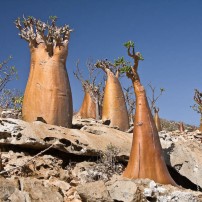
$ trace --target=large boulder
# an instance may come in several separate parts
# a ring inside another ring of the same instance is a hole
[[[169,167],[173,176],[178,184],[182,185],[187,188],[187,187],[196,189],[201,190],[202,186],[202,146],[201,141],[198,137],[201,135],[196,133],[198,132],[197,131],[188,133],[189,132],[181,133],[177,132],[179,131],[171,132],[166,132],[164,131],[159,133],[162,147],[164,152],[164,156],[166,163]]]
[[[118,155],[121,158],[127,157],[129,156],[132,134],[126,133],[109,127],[96,122],[88,124],[88,122],[80,123],[75,123],[74,127],[80,129],[70,129],[62,127],[46,124],[40,121],[37,121],[30,123],[21,120],[13,119],[4,119],[0,118],[0,145],[12,145],[35,149],[43,149],[48,147],[53,144],[53,148],[66,153],[74,154],[84,156],[99,156],[101,151],[105,151],[108,144],[114,145],[118,148],[120,148],[120,151]]]
[[[166,202],[174,201],[181,202],[188,202],[192,201],[199,202],[202,200],[202,195],[200,192],[196,192],[189,190],[187,190],[169,185],[164,185],[156,184],[155,182],[148,179],[130,180],[126,179],[122,179],[119,177],[117,178],[105,183],[102,181],[86,183],[78,186],[77,190],[83,201],[89,201],[108,202],[112,201],[127,202],[153,201]]]
[[[53,178],[57,181],[51,181],[52,185],[59,187],[63,194],[68,196],[72,194],[76,195],[75,189],[78,184],[87,183],[101,179],[105,182],[109,180],[113,173],[113,168],[107,167],[110,166],[110,162],[106,162],[106,166],[102,161],[100,165],[95,161],[108,153],[111,155],[112,148],[117,148],[118,153],[114,153],[117,160],[126,164],[129,156],[132,142],[132,133],[126,133],[102,124],[101,122],[90,119],[81,120],[77,119],[73,119],[73,128],[69,129],[62,127],[46,124],[40,121],[36,121],[31,123],[25,122],[21,120],[8,118],[0,118],[0,142],[2,154],[2,161],[5,170],[13,170],[8,173],[12,176],[35,177],[43,180],[47,180]],[[169,132],[163,131],[159,133],[166,163],[172,176],[176,182],[186,188],[191,188],[195,190],[202,190],[202,152],[201,135],[197,132],[188,132],[180,133],[179,131]],[[36,158],[32,159],[34,155],[47,148],[52,148]],[[131,182],[125,182],[124,187],[132,187]],[[29,161],[32,163],[27,164],[19,169],[14,168],[20,166]],[[24,192],[22,193],[15,189],[14,192],[19,192],[19,197],[24,197]],[[119,188],[121,182],[116,182],[116,184]],[[69,164],[76,164],[73,169]],[[121,191],[119,197],[124,195]],[[111,184],[111,190],[115,189]],[[84,162],[90,160],[95,162]],[[129,188],[127,188],[127,192],[130,193]],[[129,199],[131,194],[127,194]],[[121,175],[122,171],[117,173]],[[106,148],[111,149],[111,152]]]
[[[47,183],[49,183],[47,187],[47,185],[45,182],[46,181],[42,181],[32,178],[33,179],[27,178],[23,178],[17,177],[19,178],[12,178],[8,179],[0,178],[0,201],[5,202],[9,201],[14,202],[29,202],[27,201],[34,202],[63,202],[63,196],[62,196],[58,187],[51,185],[48,181]]]

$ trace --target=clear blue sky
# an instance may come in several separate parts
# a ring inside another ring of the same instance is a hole
[[[18,88],[24,90],[28,76],[30,55],[27,42],[19,38],[18,31],[13,23],[18,16],[33,16],[42,20],[47,20],[49,16],[54,15],[59,16],[59,25],[68,24],[76,31],[72,33],[69,46],[69,54],[67,60],[67,69],[69,74],[73,95],[74,108],[76,111],[80,107],[83,97],[83,93],[80,83],[74,77],[72,73],[75,68],[76,61],[80,58],[82,68],[88,58],[99,59],[107,58],[113,60],[120,56],[127,57],[123,43],[129,40],[135,41],[136,46],[136,50],[141,52],[145,59],[139,66],[139,71],[142,82],[145,86],[150,82],[157,88],[164,87],[166,91],[157,104],[160,108],[160,117],[183,122],[199,125],[199,115],[189,107],[194,103],[193,100],[194,89],[197,88],[202,91],[202,0],[196,0],[124,0],[39,0],[32,1],[30,0],[7,0],[0,3],[0,61],[11,55],[14,57],[10,64],[15,65],[19,73],[20,79],[9,84],[8,88]],[[130,80],[126,79],[122,79],[123,86],[127,86],[131,84]]]

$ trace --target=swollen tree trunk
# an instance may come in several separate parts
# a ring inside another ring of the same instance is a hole
[[[51,16],[51,24],[43,22],[32,17],[25,18],[22,23],[19,17],[15,22],[16,26],[20,31],[19,35],[29,43],[31,57],[29,77],[25,91],[23,102],[22,113],[23,120],[31,122],[37,120],[42,120],[47,123],[67,127],[71,127],[72,123],[73,110],[72,101],[72,96],[68,76],[66,69],[66,60],[68,52],[68,46],[70,31],[71,31],[67,25],[58,28],[55,23],[56,23],[57,16]]]
[[[107,79],[105,88],[104,93],[103,105],[102,112],[102,121],[104,122],[108,120],[110,121],[110,126],[113,127],[117,127],[121,130],[123,131],[127,131],[129,128],[129,119],[126,106],[124,95],[121,85],[118,78],[113,73],[108,70],[107,73]]]
[[[199,131],[202,132],[202,116],[201,114],[200,121]]]
[[[30,48],[31,55],[31,59],[30,72],[26,88],[23,101],[22,114],[23,120],[28,121],[34,121],[38,119],[38,117],[42,118],[46,123],[67,127],[71,127],[73,110],[72,103],[72,97],[70,85],[66,68],[67,46],[55,47],[53,56],[49,56],[49,54],[46,50],[44,43],[40,43],[36,48],[32,46]]]
[[[135,91],[136,97],[136,110],[134,123],[133,140],[131,152],[128,164],[126,169],[123,175],[125,177],[136,179],[137,178],[148,178],[162,184],[169,184],[176,185],[170,175],[168,171],[165,163],[161,146],[159,138],[157,129],[154,122],[148,103],[145,91],[143,86],[137,81],[133,83]]]
[[[97,75],[94,74],[95,72],[94,64],[92,62],[88,61],[87,63],[87,67],[89,75],[89,78],[86,80],[84,79],[79,67],[79,60],[76,65],[76,70],[77,71],[73,72],[75,76],[82,84],[83,89],[85,93],[82,105],[78,113],[77,112],[77,116],[81,118],[81,119],[86,118],[90,118],[98,120],[100,119],[101,107],[102,96],[102,92],[100,88],[102,84],[103,83],[99,83],[97,86],[95,82],[96,81]]]
[[[141,85],[139,76],[137,71],[138,65],[139,60],[144,60],[139,52],[135,53],[134,49],[134,45],[132,44],[133,49],[131,55],[130,50],[131,46],[128,47],[128,55],[134,59],[134,66],[127,70],[127,75],[132,81],[136,97],[136,110],[134,120],[133,140],[132,145],[131,151],[129,159],[128,164],[122,176],[133,179],[142,178],[148,178],[162,184],[168,184],[177,185],[171,177],[169,173],[164,160],[163,153],[160,142],[157,129],[149,106],[144,87]]]
[[[181,133],[185,131],[185,130],[183,122],[179,122],[181,123],[178,123],[178,128]]]
[[[158,112],[159,111],[155,110],[154,119],[155,124],[158,132],[162,131],[161,122],[159,117]]]
[[[77,115],[78,116],[81,118],[91,118],[96,119],[96,104],[93,100],[89,92],[87,91],[86,90],[84,97],[82,105]]]

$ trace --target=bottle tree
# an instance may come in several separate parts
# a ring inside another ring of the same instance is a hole
[[[159,116],[159,108],[156,107],[156,103],[157,101],[165,90],[164,88],[160,88],[160,91],[158,95],[156,96],[155,97],[155,92],[156,88],[151,85],[153,84],[149,83],[148,85],[150,88],[152,94],[150,99],[150,97],[148,97],[148,98],[150,102],[151,111],[153,111],[154,120],[157,128],[158,132],[162,131],[161,122]]]
[[[184,124],[183,122],[180,122],[176,125],[178,125],[178,129],[181,133],[185,131]]]
[[[202,132],[202,93],[200,92],[198,91],[200,90],[195,89],[194,98],[193,98],[195,102],[196,103],[192,106],[191,106],[193,110],[200,114],[200,122],[199,131]]]
[[[95,68],[92,62],[89,60],[86,65],[87,65],[88,72],[89,74],[89,78],[86,80],[84,79],[79,67],[78,63],[77,61],[76,70],[74,73],[75,77],[81,82],[84,92],[84,96],[83,101],[81,107],[76,115],[77,116],[80,118],[92,118],[98,120],[101,118],[101,107],[103,98],[102,83],[96,84],[96,79],[98,75],[96,74],[95,73]]]
[[[127,109],[123,91],[121,85],[119,81],[120,71],[120,61],[118,60],[113,64],[107,60],[98,60],[96,64],[94,65],[98,68],[101,68],[106,74],[107,78],[105,86],[104,93],[102,109],[102,120],[105,124],[106,123],[108,122],[111,127],[117,127],[122,131],[127,131],[129,128],[129,121]]]
[[[135,179],[138,178],[148,178],[162,184],[168,184],[177,185],[171,177],[168,171],[164,160],[163,153],[160,142],[157,129],[149,106],[147,99],[146,93],[143,85],[141,84],[140,79],[138,72],[138,65],[140,60],[144,60],[140,52],[135,52],[134,46],[134,42],[128,41],[125,45],[127,48],[128,54],[134,61],[134,66],[124,66],[121,71],[126,73],[126,74],[132,81],[133,86],[136,97],[136,110],[135,114],[134,123],[133,138],[132,147],[129,159],[128,164],[123,174],[124,177]]]
[[[34,121],[40,119],[47,123],[71,128],[73,111],[71,90],[69,80],[66,68],[66,60],[68,53],[68,46],[71,29],[66,25],[60,27],[56,26],[57,16],[50,16],[50,22],[45,23],[30,16],[26,18],[23,15],[23,21],[19,18],[14,22],[19,31],[19,36],[27,41],[29,45],[31,57],[30,66],[30,72],[25,91],[22,110],[22,116],[24,121]]]
[[[159,116],[159,108],[155,107],[154,108],[154,121],[158,132],[162,131],[161,122]]]

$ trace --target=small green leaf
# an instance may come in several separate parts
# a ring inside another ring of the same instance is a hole
[[[143,61],[144,59],[141,53],[138,53],[138,59]]]
[[[125,66],[122,68],[120,68],[120,73],[126,73],[131,71],[131,66]]]
[[[131,48],[130,47],[134,48],[134,42],[133,41],[129,41],[125,43],[124,42],[124,46],[127,48]]]

